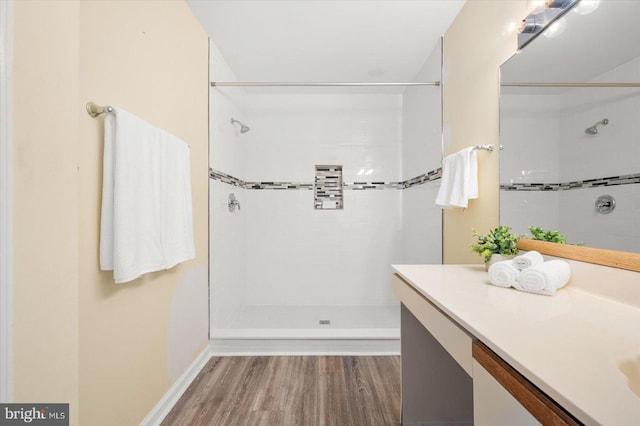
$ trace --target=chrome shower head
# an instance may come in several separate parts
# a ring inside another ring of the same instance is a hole
[[[249,131],[250,129],[250,128],[242,123],[238,120],[237,120],[232,117],[231,119],[231,123],[233,124],[237,123],[241,125],[240,130],[241,133],[245,133]]]
[[[607,118],[604,119],[596,123],[592,126],[587,128],[584,132],[589,135],[594,135],[599,134],[598,125],[604,126],[608,125],[609,121]]]

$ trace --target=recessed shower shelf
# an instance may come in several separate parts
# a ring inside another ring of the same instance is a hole
[[[343,210],[343,178],[341,165],[315,165],[315,172],[314,199],[314,209],[319,210]]]

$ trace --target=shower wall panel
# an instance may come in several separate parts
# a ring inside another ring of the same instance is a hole
[[[313,191],[248,191],[246,265],[247,273],[247,288],[246,301],[248,305],[299,306],[349,306],[396,305],[388,280],[391,273],[390,264],[401,262],[400,190],[345,191],[345,209],[335,211],[315,210],[312,204]]]
[[[402,177],[404,181],[440,169],[442,156],[441,129],[441,92],[438,86],[422,86],[420,87],[407,87],[403,93],[402,116]],[[438,264],[442,262],[442,209],[434,204],[440,181],[438,179],[402,190],[402,217],[403,263],[415,263]],[[423,82],[440,81],[440,42],[428,58],[414,80]]]
[[[603,178],[612,185],[566,191],[561,195],[560,216],[560,225],[571,237],[571,241],[586,242],[588,246],[625,251],[640,252],[640,179],[630,180],[637,183],[618,185],[629,180],[618,178],[632,174],[640,177],[640,145],[639,141],[640,103],[640,89],[624,88],[579,88],[569,90],[562,96],[561,137],[562,142],[560,150],[561,166],[561,182],[568,182]],[[592,82],[640,82],[640,56],[595,78]],[[596,212],[594,207],[596,198],[603,194],[613,195],[616,201],[615,211],[605,215]],[[605,118],[609,119],[609,124],[599,128],[599,135],[584,134],[584,129]],[[592,229],[598,229],[598,236],[592,235]]]
[[[638,140],[640,116],[640,88],[577,88],[568,90],[562,95],[561,140],[561,181],[568,181],[625,175],[640,172],[638,161],[640,157],[640,144]],[[592,80],[592,82],[640,82],[640,57],[617,67]],[[586,135],[584,129],[605,118],[609,118],[609,124],[599,128],[599,135]]]
[[[560,178],[560,118],[561,112],[559,95],[555,92],[540,94],[522,93],[506,88],[501,95],[500,143],[504,148],[500,153],[500,182],[501,186],[547,183],[558,183]],[[555,191],[509,191],[501,190],[500,195],[500,223],[511,227],[516,235],[529,234],[529,226],[538,226],[552,230],[559,229],[559,193]]]
[[[261,181],[313,182],[315,164],[339,164],[343,166],[343,180],[347,183],[357,181],[396,181],[400,180],[401,94],[323,93],[327,88],[320,88],[318,93],[272,93],[257,94],[251,93],[247,95],[247,108],[251,117],[253,138],[246,151],[247,170],[246,181]]]
[[[246,286],[244,255],[245,251],[245,213],[246,190],[237,186],[209,179],[209,257],[210,329],[223,328],[235,323],[244,305]],[[209,161],[210,168],[238,178],[244,175],[245,165],[243,144],[251,137],[250,133],[240,134],[239,126],[231,123],[231,117],[244,121],[246,115],[244,89],[233,89],[228,91],[210,90],[210,105],[209,124],[210,128]],[[211,41],[210,48],[210,80],[237,81],[236,77],[215,45]],[[240,210],[236,209],[233,213],[229,211],[228,202],[231,192],[240,203]]]
[[[241,135],[239,125],[234,125],[230,122],[232,117],[241,121],[246,121],[246,97],[244,88],[232,88],[224,90],[210,90],[210,104],[209,121],[210,137],[209,166],[214,169],[236,177],[242,178],[245,173],[245,163],[244,156],[246,143],[252,136],[251,132]],[[219,51],[211,41],[210,75],[212,81],[237,81],[237,78],[226,62],[220,51]]]
[[[358,190],[349,185],[358,182],[376,183],[397,182],[400,178],[401,97],[396,94],[276,94],[251,94],[246,98],[255,138],[246,153],[247,179],[251,181],[313,183],[316,164],[340,164],[343,168],[343,180],[346,184],[343,210],[315,210],[312,189],[274,190],[251,190],[247,192],[246,259],[247,281],[246,304],[254,306],[364,306],[397,304],[388,284],[391,263],[402,261],[401,230],[401,191],[394,188]]]

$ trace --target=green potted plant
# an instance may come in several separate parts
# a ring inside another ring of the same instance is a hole
[[[477,238],[477,242],[471,246],[472,251],[483,257],[484,262],[487,269],[493,263],[500,260],[504,260],[505,258],[512,257],[518,253],[518,248],[516,247],[517,237],[511,232],[511,228],[507,226],[500,226],[490,230],[486,236],[478,234],[474,228],[473,233]]]
[[[532,236],[532,240],[536,240],[557,243],[562,244],[566,244],[566,237],[557,230],[553,231],[546,231],[540,227],[534,226],[530,226],[529,230]]]

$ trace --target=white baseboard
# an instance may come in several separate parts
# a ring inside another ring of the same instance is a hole
[[[259,356],[266,355],[270,356],[279,355],[287,356],[300,355],[318,356],[323,355],[364,356],[385,355],[400,355],[400,339],[315,339],[311,340],[307,339],[215,339],[210,340],[210,356]]]
[[[210,350],[210,345],[208,345],[191,364],[185,372],[180,376],[143,420],[140,424],[142,426],[155,426],[161,423],[181,397],[212,356]]]

